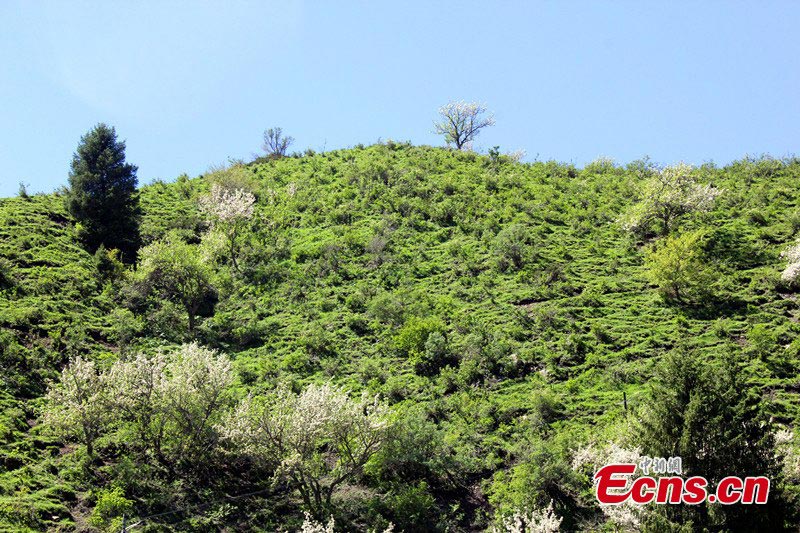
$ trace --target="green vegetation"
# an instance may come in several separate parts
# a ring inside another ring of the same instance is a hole
[[[786,274],[800,230],[800,160],[746,159],[727,166],[657,170],[646,161],[621,167],[603,159],[581,169],[553,162],[518,163],[494,150],[488,155],[390,142],[334,152],[268,158],[140,189],[141,241],[136,265],[123,266],[112,242],[83,249],[86,225],[69,214],[61,195],[0,199],[0,530],[29,531],[85,529],[119,531],[123,515],[141,531],[294,530],[335,519],[336,530],[470,531],[534,523],[570,530],[646,529],[777,530],[796,519],[800,472],[795,426],[800,415],[797,381],[800,347],[795,277]],[[739,473],[771,475],[774,489],[768,512],[748,506],[629,510],[600,509],[591,491],[592,468],[610,458],[683,454],[686,471],[714,477]],[[655,183],[679,183],[680,194],[666,199],[653,192]]]

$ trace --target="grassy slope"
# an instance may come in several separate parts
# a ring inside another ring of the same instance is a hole
[[[778,255],[798,230],[798,165],[772,161],[742,162],[723,169],[703,167],[705,178],[726,191],[711,214],[684,224],[716,231],[716,242],[735,235],[717,257],[727,304],[705,312],[668,307],[644,279],[641,248],[615,222],[635,199],[636,171],[600,162],[581,170],[552,163],[518,164],[438,149],[389,144],[251,165],[259,199],[257,232],[248,248],[241,279],[220,274],[221,298],[214,315],[199,327],[199,338],[232,354],[244,386],[267,390],[280,381],[301,382],[333,378],[352,387],[380,392],[396,405],[424,404],[459,454],[475,460],[470,483],[485,490],[494,473],[513,465],[515,445],[529,431],[527,418],[544,390],[563,403],[553,424],[554,432],[575,443],[597,437],[623,417],[622,390],[635,409],[659,356],[678,345],[698,348],[700,358],[732,346],[747,350],[747,333],[754,324],[768,324],[779,340],[772,355],[751,364],[779,420],[793,423],[798,414],[796,361],[783,353],[796,337],[797,304],[775,288],[782,264]],[[111,287],[97,283],[91,256],[78,247],[59,198],[38,195],[30,199],[0,199],[0,254],[12,280],[0,295],[0,345],[4,353],[2,416],[0,420],[0,519],[42,527],[67,518],[86,487],[70,485],[70,463],[59,459],[58,445],[27,429],[44,383],[71,354],[88,353],[100,358],[115,356],[133,317],[118,314]],[[208,188],[203,179],[151,185],[143,189],[144,237],[150,241],[176,226],[190,236],[197,230],[196,197]],[[435,376],[419,376],[395,342],[399,330],[412,317],[437,318],[444,323],[448,347],[459,361]],[[522,265],[504,270],[500,262],[502,237],[516,227],[522,238]],[[142,336],[126,343],[126,349],[166,342],[157,328],[137,317]]]

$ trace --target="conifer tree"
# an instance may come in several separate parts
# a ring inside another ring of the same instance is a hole
[[[734,353],[727,353],[704,365],[695,354],[680,349],[665,358],[657,373],[650,400],[642,420],[641,444],[646,454],[659,457],[681,456],[684,477],[698,475],[705,476],[712,488],[725,476],[767,476],[771,482],[768,505],[691,505],[669,506],[663,510],[673,523],[693,523],[696,528],[723,529],[733,531],[782,531],[785,516],[785,501],[782,495],[779,462],[776,452],[774,430],[759,391],[749,383],[740,359]]]
[[[125,262],[133,262],[140,240],[139,229],[140,211],[137,190],[137,167],[125,161],[125,141],[118,141],[115,129],[101,122],[83,136],[73,157],[69,179],[70,189],[67,198],[67,209],[81,226],[81,238],[86,248],[93,252],[102,245],[109,249],[119,249]]]

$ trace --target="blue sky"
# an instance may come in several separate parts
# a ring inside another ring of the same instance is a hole
[[[98,121],[113,124],[128,146],[128,160],[139,166],[139,183],[201,173],[210,165],[259,151],[263,129],[277,124],[296,138],[295,149],[330,149],[392,138],[422,144],[442,144],[431,127],[438,107],[449,100],[478,100],[495,112],[497,124],[477,138],[477,149],[527,150],[528,159],[555,159],[580,165],[604,155],[623,163],[649,154],[656,162],[727,162],[751,154],[769,153],[779,157],[796,153],[800,128],[800,2],[555,1],[551,2],[288,2],[214,2],[124,1],[56,2],[0,2],[0,197],[16,194],[20,180],[30,184],[30,191],[50,191],[66,182],[69,162],[81,135]]]

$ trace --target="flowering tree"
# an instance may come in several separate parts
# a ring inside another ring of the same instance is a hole
[[[800,451],[794,432],[789,429],[781,429],[775,432],[775,442],[779,455],[783,458],[782,467],[784,478],[791,483],[796,485],[800,480]]]
[[[220,231],[225,237],[228,243],[230,259],[235,269],[238,270],[237,258],[238,252],[237,240],[245,224],[253,215],[255,199],[253,194],[243,189],[230,189],[214,183],[209,195],[200,198],[200,208],[206,214],[213,229]]]
[[[270,400],[264,401],[249,399],[241,403],[229,420],[220,427],[223,436],[245,453],[255,460],[277,467],[276,478],[287,479],[299,492],[306,506],[317,519],[323,519],[330,507],[331,497],[336,488],[359,474],[368,460],[379,450],[386,438],[387,430],[386,408],[373,399],[363,396],[360,401],[351,400],[345,391],[327,384],[320,386],[311,384],[299,396],[283,390]]]
[[[693,166],[682,163],[672,166],[667,166],[644,183],[641,189],[642,200],[625,215],[622,222],[625,229],[637,233],[645,233],[654,222],[660,224],[660,234],[665,235],[669,233],[677,217],[685,213],[710,210],[716,198],[721,194],[722,190],[707,184],[700,184],[694,174]]]
[[[111,395],[114,399],[115,415],[130,422],[129,430],[137,437],[135,441],[142,449],[152,451],[158,460],[163,463],[167,462],[164,452],[168,414],[164,396],[168,376],[166,372],[167,358],[163,352],[151,357],[140,353],[129,359],[116,361],[108,371],[108,380],[111,390]]]
[[[460,101],[449,103],[439,109],[441,120],[435,123],[435,132],[444,136],[448,145],[453,144],[458,150],[467,149],[481,129],[496,124],[492,115],[484,116],[487,110],[484,104]]]
[[[171,469],[176,464],[182,462],[194,463],[207,456],[216,441],[214,425],[220,420],[223,410],[231,405],[230,386],[233,380],[232,366],[228,357],[194,343],[182,346],[169,356],[160,354],[150,357],[140,354],[129,360],[116,362],[109,371],[109,380],[116,416],[136,434],[143,448],[152,452],[161,463]]]
[[[62,370],[60,381],[51,385],[47,395],[47,403],[48,407],[44,413],[44,422],[61,435],[65,437],[77,437],[80,442],[86,446],[87,453],[90,457],[94,455],[94,442],[103,433],[109,417],[107,386],[105,375],[99,373],[94,362],[78,357]]]
[[[198,457],[206,457],[216,442],[216,426],[225,409],[231,405],[230,387],[234,376],[230,359],[226,356],[201,346],[196,343],[183,345],[166,366],[165,370],[168,376],[163,389],[164,406],[168,413],[167,428],[174,437],[171,443],[171,455],[178,460],[187,459],[196,461]]]
[[[77,436],[92,455],[95,438],[113,428],[136,435],[132,440],[141,451],[152,453],[162,464],[170,469],[181,462],[196,464],[208,455],[217,440],[215,426],[232,402],[230,392],[233,376],[231,362],[226,356],[193,343],[184,345],[170,355],[160,354],[150,357],[140,354],[128,360],[115,361],[108,370],[98,372],[93,362],[78,358],[63,370],[61,381],[50,387],[44,421],[66,436]]]

